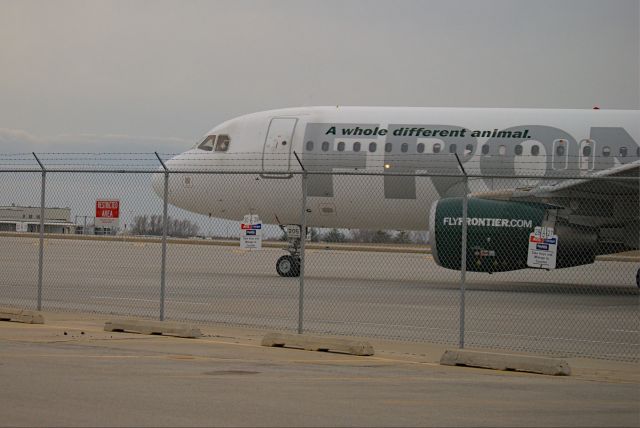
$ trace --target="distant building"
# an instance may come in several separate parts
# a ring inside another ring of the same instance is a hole
[[[0,207],[0,232],[14,232],[39,233],[41,208],[39,207],[10,206],[6,207]],[[45,207],[44,214],[44,229],[45,233],[67,234],[75,233],[75,224],[70,222],[70,208],[57,208],[53,207],[49,208]]]
[[[87,215],[75,215],[75,234],[88,235],[110,235],[115,236],[118,232],[118,227],[103,227],[95,226],[95,217]]]

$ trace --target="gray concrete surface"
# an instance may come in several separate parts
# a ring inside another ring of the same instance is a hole
[[[492,274],[467,274],[466,345],[527,351],[563,357],[577,355],[633,361],[638,361],[639,350],[638,313],[638,291],[634,284],[637,264],[611,261],[551,272],[532,270]],[[429,255],[417,254],[308,250],[305,286],[304,329],[309,332],[457,344],[459,329],[459,273],[437,267]],[[275,272],[275,260],[285,252],[276,249],[248,252],[238,248],[203,245],[169,245],[165,312],[167,320],[241,325],[295,330],[297,326],[299,282],[297,278],[280,278]],[[156,243],[55,240],[45,240],[43,303],[45,309],[75,310],[159,318],[160,245]],[[34,309],[36,300],[38,240],[29,238],[0,237],[0,305]]]
[[[557,377],[469,368],[440,366],[437,361],[445,348],[435,345],[375,340],[376,356],[366,357],[261,347],[259,343],[264,331],[222,326],[203,327],[204,337],[198,340],[106,332],[102,329],[106,316],[47,312],[48,325],[32,325],[0,322],[0,426],[640,426],[640,407],[638,396],[640,378],[637,364],[585,359],[569,359],[574,371],[571,377]]]

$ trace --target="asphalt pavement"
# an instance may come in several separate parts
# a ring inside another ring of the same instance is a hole
[[[576,358],[568,359],[573,375],[561,377],[460,367],[439,366],[438,361],[446,346],[412,342],[372,340],[376,355],[367,357],[260,346],[260,340],[267,331],[218,325],[200,326],[205,335],[197,340],[103,331],[104,322],[114,316],[44,311],[46,325],[0,322],[0,426],[582,426],[640,426],[639,377],[638,364]]]

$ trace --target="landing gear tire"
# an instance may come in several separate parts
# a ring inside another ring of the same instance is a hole
[[[636,276],[636,285],[640,290],[640,267],[637,271]]]
[[[278,274],[283,277],[298,277],[300,274],[300,262],[299,258],[290,255],[286,255],[280,257],[277,261],[276,265],[276,269]]]

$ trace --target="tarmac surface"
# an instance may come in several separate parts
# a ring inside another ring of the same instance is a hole
[[[488,274],[468,273],[465,297],[465,343],[469,346],[498,348],[558,356],[586,356],[635,362],[639,359],[638,291],[634,284],[637,262],[599,261],[591,265],[549,272],[536,270]],[[304,331],[438,343],[457,344],[459,339],[460,273],[437,267],[430,255],[421,253],[399,253],[310,249],[307,253],[306,273],[304,285]],[[295,331],[298,326],[299,278],[281,278],[275,272],[275,262],[284,252],[273,247],[251,252],[228,246],[169,244],[167,257],[166,298],[164,309],[166,319],[258,327]],[[157,319],[160,311],[160,245],[142,240],[130,242],[46,239],[42,297],[44,309],[132,315]],[[2,236],[0,240],[0,305],[34,309],[37,296],[38,239]]]
[[[40,325],[0,322],[0,426],[640,426],[639,376],[638,364],[573,358],[567,360],[572,367],[572,376],[562,377],[438,365],[444,346],[393,341],[372,340],[376,355],[367,357],[279,348],[266,348],[259,345],[265,331],[216,325],[201,326],[204,336],[198,340],[103,331],[104,321],[115,317],[91,314],[44,312],[46,324]]]

